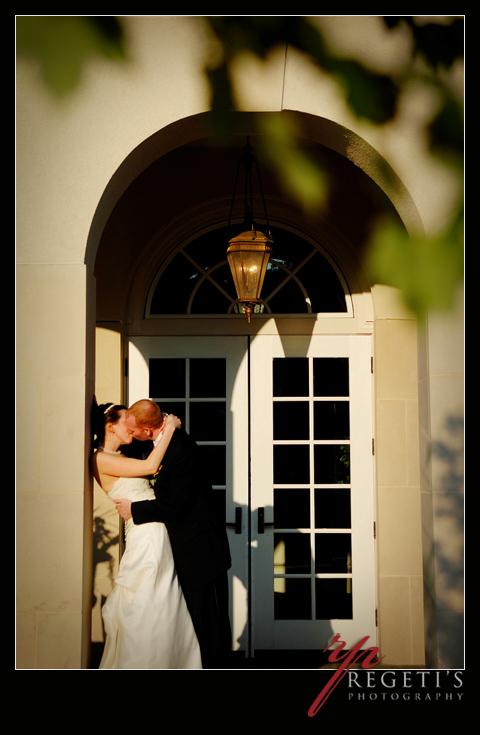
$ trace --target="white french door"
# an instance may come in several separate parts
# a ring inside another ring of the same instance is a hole
[[[370,340],[368,336],[269,337],[253,340],[251,347],[251,372],[252,434],[251,511],[256,520],[253,525],[252,607],[262,613],[253,615],[252,642],[254,649],[323,649],[334,634],[340,633],[348,648],[366,635],[375,641],[375,592],[371,378],[371,357]]]
[[[376,641],[371,378],[371,345],[369,336],[331,336],[285,337],[262,335],[254,337],[132,337],[129,344],[128,402],[147,397],[157,400],[163,409],[180,415],[185,428],[205,450],[220,513],[225,517],[233,561],[230,577],[233,647],[252,655],[258,650],[324,649],[335,632],[350,646],[367,635],[372,646]]]
[[[182,426],[196,441],[206,454],[208,467],[219,510],[227,525],[232,562],[230,573],[230,616],[234,649],[250,650],[249,585],[249,532],[248,509],[249,481],[248,383],[249,379],[248,342],[246,337],[137,337],[130,340],[128,354],[128,403],[147,397],[157,400],[163,411],[174,413],[182,419]]]

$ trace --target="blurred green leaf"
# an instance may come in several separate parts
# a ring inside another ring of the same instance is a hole
[[[394,117],[397,106],[398,89],[394,81],[387,76],[370,73],[359,64],[350,60],[336,60],[332,65],[332,71],[341,83],[344,89],[346,100],[352,111],[357,117],[364,118],[375,124],[384,124]]]
[[[63,96],[75,89],[81,78],[82,67],[86,60],[93,55],[100,55],[117,61],[125,58],[124,39],[121,25],[114,16],[101,17],[75,16],[18,16],[16,24],[17,38],[17,53],[37,60],[45,83],[59,97]]]
[[[411,34],[412,52],[410,61],[399,75],[375,74],[357,59],[344,57],[341,52],[326,44],[320,28],[305,16],[209,16],[204,19],[221,42],[224,53],[218,68],[210,72],[209,78],[212,85],[212,110],[217,120],[222,120],[222,113],[236,109],[229,71],[235,57],[246,50],[265,60],[270,51],[281,43],[288,45],[307,55],[314,64],[339,82],[351,111],[358,117],[380,126],[393,119],[403,87],[414,79],[429,87],[434,87],[439,95],[440,103],[438,112],[426,130],[430,152],[461,172],[463,160],[463,110],[460,100],[456,99],[445,83],[440,70],[449,68],[463,56],[463,18],[435,22],[419,22],[415,17],[385,16],[385,27],[393,29],[401,25]],[[376,281],[399,288],[407,305],[417,316],[422,317],[429,309],[450,306],[463,277],[463,227],[459,217],[437,238],[410,237],[399,224],[379,224],[372,239],[369,256],[370,273]],[[328,181],[322,167],[302,150],[298,133],[282,115],[263,119],[263,154],[278,175],[284,189],[305,207],[322,207],[328,193]]]
[[[214,128],[217,134],[222,137],[227,136],[231,131],[231,114],[235,109],[235,104],[233,96],[233,91],[228,66],[225,64],[221,64],[213,68],[206,68],[205,73],[210,85],[210,108],[212,115]]]
[[[326,172],[316,160],[299,145],[299,136],[291,119],[286,116],[266,116],[259,119],[258,126],[262,133],[261,142],[261,150],[270,167],[277,175],[284,191],[295,199],[305,209],[315,208],[320,209],[325,202],[329,191],[328,181]]]
[[[236,104],[231,72],[236,57],[246,51],[263,60],[279,45],[295,48],[314,64],[339,82],[351,111],[357,116],[379,126],[392,119],[404,85],[414,79],[438,91],[440,102],[438,112],[426,130],[430,152],[461,173],[463,162],[463,106],[444,82],[443,72],[463,57],[464,35],[464,18],[452,16],[441,21],[421,22],[412,16],[387,16],[383,18],[386,28],[394,29],[402,25],[412,36],[412,57],[400,76],[375,74],[357,59],[344,57],[339,49],[335,50],[323,39],[321,29],[309,16],[197,16],[216,36],[222,53],[213,66],[205,69],[211,92],[211,110],[218,138],[232,133]],[[369,256],[370,273],[376,281],[399,288],[408,306],[420,317],[429,309],[450,305],[463,276],[463,220],[460,216],[437,238],[409,237],[399,224],[381,223],[372,238]],[[80,80],[84,63],[94,55],[122,61],[126,57],[122,21],[114,16],[17,16],[17,53],[36,58],[46,84],[60,97],[72,91]],[[259,129],[263,132],[262,155],[276,172],[284,190],[305,208],[323,207],[329,192],[329,182],[323,167],[302,147],[301,138],[288,115],[259,117]]]
[[[430,66],[436,70],[441,66],[448,68],[458,59],[463,57],[464,43],[464,17],[447,16],[444,20],[426,22],[411,16],[384,16],[383,20],[387,28],[392,29],[402,25],[407,26],[410,30],[414,45],[413,56],[421,55]]]
[[[463,233],[463,214],[461,211],[448,231],[436,237],[416,236],[409,235],[399,223],[390,221],[378,221],[370,242],[368,260],[368,270],[373,283],[382,283],[399,289],[406,305],[420,320],[432,309],[448,309],[453,306],[459,287],[463,280],[464,262]]]
[[[458,171],[463,171],[464,140],[463,119],[463,112],[457,100],[451,94],[445,94],[440,108],[437,114],[429,126],[428,131],[430,150],[434,155],[444,159],[445,163],[454,166]]]
[[[342,86],[348,103],[355,114],[368,119],[376,124],[384,123],[392,118],[395,112],[398,91],[394,82],[388,76],[372,73],[354,59],[345,59],[327,49],[321,30],[308,17],[298,16],[208,16],[203,19],[220,41],[223,49],[222,74],[219,66],[216,73],[208,72],[208,77],[212,86],[212,97],[218,104],[217,113],[221,104],[229,106],[232,98],[230,94],[222,98],[222,90],[229,66],[237,55],[249,51],[264,60],[270,52],[281,44],[286,44],[307,55],[315,65],[328,73],[335,75]]]

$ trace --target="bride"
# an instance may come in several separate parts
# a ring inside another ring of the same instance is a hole
[[[163,523],[155,522],[136,525],[130,520],[125,523],[126,543],[115,584],[102,609],[106,638],[100,669],[202,669],[199,645],[176,573],[167,529]],[[92,471],[97,481],[110,499],[127,497],[133,501],[154,499],[154,492],[147,477],[156,473],[175,430],[181,425],[180,420],[171,414],[166,419],[162,437],[146,460],[127,458],[120,453],[119,446],[133,442],[125,422],[126,406],[107,403],[96,408],[97,441],[103,442],[92,455]]]

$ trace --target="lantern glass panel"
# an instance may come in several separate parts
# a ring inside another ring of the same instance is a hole
[[[228,254],[228,258],[234,279],[239,300],[245,300],[254,301],[259,299],[270,254],[262,246],[261,249],[236,249]]]

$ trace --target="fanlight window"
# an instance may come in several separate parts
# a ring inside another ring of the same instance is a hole
[[[228,240],[239,232],[238,227],[220,229],[205,234],[179,249],[159,272],[152,286],[147,305],[147,316],[182,314],[227,314],[240,310],[231,273],[226,256]],[[342,278],[318,248],[309,242],[285,230],[275,228],[273,233],[274,244],[262,291],[262,303],[256,306],[256,311],[271,314],[347,313],[350,299]]]

